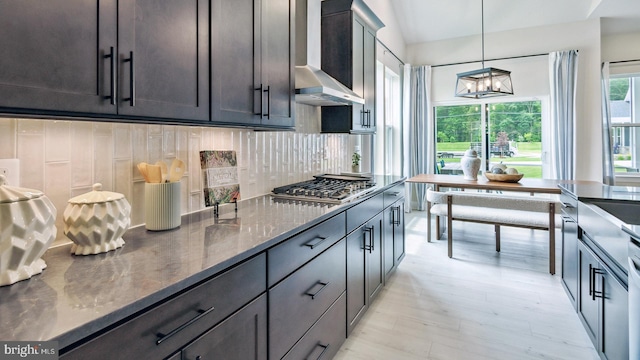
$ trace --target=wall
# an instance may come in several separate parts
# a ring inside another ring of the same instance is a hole
[[[601,55],[600,22],[596,19],[587,21],[485,34],[485,58],[489,59],[547,53],[554,51],[574,49],[579,50],[576,138],[576,179],[602,181],[601,127],[600,82],[600,59]],[[478,62],[465,65],[438,67],[433,69],[432,91],[436,102],[453,103],[464,100],[454,98],[455,73],[472,70],[480,67],[481,51],[481,36],[468,37],[411,45],[407,47],[407,60],[414,65],[426,64],[433,65],[473,61]],[[515,97],[532,97],[549,98],[548,56],[537,56],[526,58],[489,62],[485,62],[485,66],[491,66],[511,71]]]
[[[378,39],[383,43],[398,57],[403,61],[406,61],[406,45],[403,37],[401,33],[395,13],[391,4],[392,0],[365,0],[365,2],[380,19],[385,25],[385,26],[378,31],[377,34]]]
[[[602,54],[602,61],[612,61],[635,60],[640,59],[640,46],[636,45],[640,43],[640,32],[630,33],[614,34],[602,36],[602,42],[601,46]]]
[[[154,163],[159,160],[170,163],[175,156],[185,161],[187,170],[182,180],[182,214],[204,209],[199,150],[233,150],[237,151],[241,197],[245,199],[269,193],[274,187],[309,179],[316,174],[351,171],[351,135],[319,133],[319,108],[297,104],[296,132],[256,132],[249,130],[195,127],[45,120],[0,118],[0,158],[20,158],[20,186],[44,191],[57,208],[58,243],[69,242],[64,236],[62,214],[70,198],[90,191],[93,183],[100,182],[105,190],[123,193],[132,206],[132,226],[144,223],[144,182],[135,165],[140,162]]]

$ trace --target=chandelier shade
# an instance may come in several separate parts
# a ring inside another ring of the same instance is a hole
[[[508,95],[513,95],[513,91],[511,79],[509,71],[490,67],[457,74],[456,92],[455,97],[481,98]]]
[[[482,98],[509,95],[513,95],[513,89],[511,80],[510,71],[503,70],[490,67],[485,67],[484,54],[484,0],[481,1],[482,37],[482,68],[477,70],[470,71],[457,74],[455,96],[459,97],[476,98],[474,99]]]

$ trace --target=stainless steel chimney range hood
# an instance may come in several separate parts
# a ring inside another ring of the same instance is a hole
[[[340,106],[358,104],[364,104],[364,99],[347,87],[320,69],[321,25],[321,0],[296,0],[296,57],[295,80],[296,93],[295,102],[316,106]]]

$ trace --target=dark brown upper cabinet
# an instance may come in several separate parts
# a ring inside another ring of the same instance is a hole
[[[2,51],[0,58],[0,106],[2,112],[19,113],[74,112],[116,114],[115,98],[112,99],[111,69],[117,66],[115,59],[117,55],[117,1],[53,0],[43,1],[5,0],[0,3],[0,47]]]
[[[376,32],[385,25],[381,21],[362,0],[326,0],[322,3],[321,34],[322,54],[321,65],[322,69],[365,99],[365,105],[333,106],[326,106],[322,108],[322,132],[339,133],[375,133],[376,129],[375,97],[376,39]]]
[[[209,120],[209,56],[208,52],[209,34],[209,0],[118,0],[118,74],[117,79],[119,114],[129,116],[137,116],[191,120]]]
[[[0,20],[3,25],[0,34],[0,45],[4,52],[0,59],[0,105],[2,112],[46,115],[46,114],[90,117],[97,116],[165,118],[179,120],[209,120],[208,55],[208,29],[209,9],[207,0],[173,1],[133,0],[105,0],[101,1],[65,0],[35,1],[10,0],[0,2]]]
[[[233,125],[249,125],[264,128],[293,128],[295,116],[294,49],[294,0],[212,0],[211,17],[211,80],[211,121]]]

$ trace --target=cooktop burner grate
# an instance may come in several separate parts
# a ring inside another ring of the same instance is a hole
[[[282,199],[302,200],[314,202],[321,202],[337,204],[348,202],[369,192],[374,190],[375,182],[369,177],[364,177],[326,174],[322,175],[314,176],[314,179],[279,187],[273,189],[272,194],[273,198]]]

